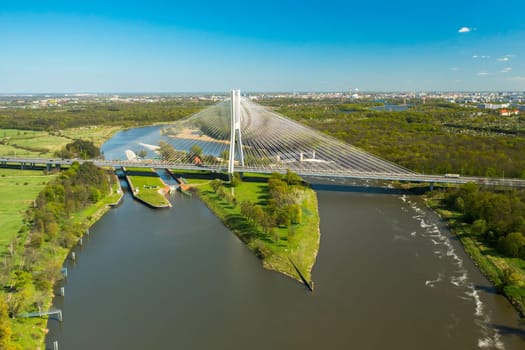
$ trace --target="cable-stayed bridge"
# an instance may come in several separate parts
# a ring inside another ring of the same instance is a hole
[[[147,167],[181,169],[198,169],[222,172],[253,172],[258,173],[285,172],[288,168],[302,176],[308,176],[356,179],[440,183],[460,183],[474,182],[482,184],[525,187],[525,180],[504,178],[464,177],[456,174],[440,175],[431,175],[419,174],[376,156],[291,120],[240,95],[238,89],[231,92],[231,98],[166,127],[162,131],[163,135],[176,142],[177,148],[165,144],[161,147],[151,146],[158,153],[160,159],[92,160],[96,165],[116,167]],[[69,164],[74,160],[62,159],[0,158],[0,163],[40,164],[53,165]]]

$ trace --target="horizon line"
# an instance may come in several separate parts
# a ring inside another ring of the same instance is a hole
[[[245,90],[241,90],[241,92],[252,94],[277,94],[281,93],[290,94],[317,94],[336,93],[355,94],[404,93],[525,93],[525,90],[364,90],[360,91],[330,90],[281,90],[267,91]],[[128,95],[133,94],[143,96],[148,95],[221,95],[229,94],[230,90],[224,91],[134,91],[79,91],[75,92],[71,91],[57,91],[35,92],[28,91],[24,92],[0,92],[0,96],[15,96],[50,95],[113,95],[124,94]]]

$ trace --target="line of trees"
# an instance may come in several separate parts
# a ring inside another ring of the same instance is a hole
[[[302,203],[304,199],[304,191],[301,178],[295,173],[289,171],[284,175],[275,172],[269,177],[268,184],[269,198],[266,206],[262,206],[245,200],[240,203],[240,213],[251,223],[260,227],[264,233],[270,237],[275,241],[279,241],[280,237],[275,228],[280,227],[289,228],[289,235],[293,233],[293,226],[302,223]],[[221,180],[216,179],[212,181],[210,185],[214,191],[220,198],[229,202],[236,206],[237,203],[236,198],[229,192],[224,190],[223,184]],[[234,177],[231,184],[236,186],[240,179]]]
[[[178,162],[199,165],[207,164],[212,163],[212,164],[217,162],[217,158],[215,156],[203,154],[203,149],[198,145],[193,145],[189,151],[176,150],[173,145],[165,141],[159,141],[159,152],[160,158],[164,161]]]
[[[495,192],[480,188],[477,184],[470,183],[460,187],[446,195],[445,201],[448,206],[464,214],[464,220],[471,225],[471,232],[490,245],[494,247],[502,254],[508,257],[519,258],[525,259],[525,191],[521,190],[516,190],[500,192]]]
[[[22,249],[13,249],[11,256],[3,262],[1,274],[1,282],[7,292],[6,297],[8,314],[12,316],[22,312],[30,312],[43,307],[56,280],[58,280],[61,262],[56,254],[59,247],[70,248],[77,242],[83,231],[81,224],[71,224],[71,214],[99,200],[109,193],[111,182],[115,181],[114,175],[87,162],[82,164],[75,163],[46,186],[40,193],[34,203],[34,207],[28,210],[26,220],[27,224],[20,232],[18,244],[22,245]],[[2,314],[2,305],[0,301],[0,339],[4,322]]]
[[[108,103],[100,103],[88,102],[78,105],[74,108],[66,107],[53,107],[38,109],[6,109],[0,110],[0,128],[6,129],[10,128],[28,130],[41,130],[48,131],[92,125],[122,125],[126,126],[149,125],[156,122],[169,122],[183,118],[194,113],[211,104],[211,101],[191,100],[183,99],[153,103],[120,103],[116,102]]]
[[[63,149],[55,153],[56,156],[62,158],[69,158],[92,159],[100,156],[100,152],[99,148],[94,145],[92,141],[87,140],[75,139],[74,141],[65,145]]]

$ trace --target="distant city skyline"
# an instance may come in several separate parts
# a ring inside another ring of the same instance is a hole
[[[525,3],[518,0],[504,1],[500,6],[485,0],[460,2],[447,0],[432,4],[423,4],[414,0],[358,2],[335,0],[325,3],[302,2],[286,0],[258,2],[236,1],[223,2],[201,1],[99,1],[80,2],[57,0],[52,2],[30,1],[3,3],[0,9],[0,94],[16,93],[91,92],[217,92],[238,89],[245,91],[397,91],[525,91]]]

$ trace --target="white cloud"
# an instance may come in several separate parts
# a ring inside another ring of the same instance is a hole
[[[472,31],[472,29],[468,27],[461,27],[458,31],[458,33],[467,33]]]
[[[457,71],[461,70],[457,67],[453,67],[449,69],[452,71]]]
[[[503,62],[509,61],[511,59],[507,56],[503,56],[505,57],[501,57],[497,59],[498,61]]]
[[[490,56],[484,55],[473,55],[472,58],[475,59],[486,59],[490,58]]]
[[[487,76],[490,74],[486,72],[480,72],[476,74],[479,76]]]
[[[507,73],[513,70],[512,69],[511,67],[506,67],[504,68],[499,72],[503,73]]]

